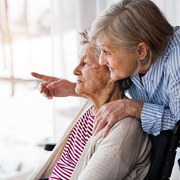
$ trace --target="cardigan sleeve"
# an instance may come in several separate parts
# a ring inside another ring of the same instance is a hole
[[[126,118],[116,124],[105,139],[102,139],[101,136],[103,132],[101,130],[98,135],[99,136],[95,142],[92,141],[92,145],[90,146],[89,151],[90,157],[85,167],[79,176],[78,180],[107,180],[112,179],[110,180],[123,179],[134,179],[138,178],[143,179],[148,171],[149,165],[149,158],[150,146],[148,138],[143,132],[138,121],[133,119]]]

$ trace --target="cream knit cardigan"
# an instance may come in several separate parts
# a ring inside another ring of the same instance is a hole
[[[140,122],[132,118],[127,118],[120,121],[114,125],[107,137],[104,139],[101,138],[103,131],[102,129],[96,136],[92,136],[88,142],[84,150],[72,175],[71,180],[143,180],[147,174],[150,166],[150,154],[151,144],[149,139],[147,135],[143,132],[141,127]],[[92,105],[88,100],[77,114],[67,130],[63,137],[59,142],[49,157],[27,180],[37,180],[40,178],[45,178],[49,177],[55,164],[61,155],[64,147],[71,131],[81,115]]]

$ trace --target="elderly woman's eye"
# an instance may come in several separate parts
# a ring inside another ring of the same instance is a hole
[[[88,64],[88,62],[83,62],[83,66],[89,65]]]

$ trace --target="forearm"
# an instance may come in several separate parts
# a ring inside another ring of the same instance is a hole
[[[147,134],[159,135],[162,130],[166,130],[173,129],[174,126],[179,117],[174,116],[176,115],[171,114],[171,112],[169,108],[165,109],[164,106],[160,105],[153,104],[149,103],[144,103],[143,108],[141,114],[141,118],[142,126],[145,132],[149,133]]]
[[[127,116],[135,117],[136,119],[140,119],[143,129],[146,133],[151,134],[156,136],[159,135],[162,130],[168,130],[173,129],[174,126],[178,119],[180,119],[180,117],[177,116],[179,115],[172,114],[170,108],[164,108],[164,106],[155,104],[147,103],[142,103],[138,101],[129,99],[127,99],[124,101],[126,105],[126,112]],[[178,112],[178,107],[177,110]]]
[[[140,119],[143,106],[143,103],[142,102],[130,99],[124,99],[120,101],[123,101],[126,107],[125,108],[126,113],[126,117],[133,117],[139,120]]]

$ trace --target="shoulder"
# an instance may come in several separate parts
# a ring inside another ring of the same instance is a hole
[[[172,77],[176,79],[180,79],[180,72],[179,74],[180,66],[180,59],[179,61],[180,55],[180,27],[178,26],[174,28],[174,33],[170,39],[167,47],[164,53],[159,59],[157,62],[158,67],[162,67],[164,70],[165,76],[168,76],[172,78]]]
[[[109,141],[114,142],[112,141],[117,142],[115,141],[121,142],[119,141],[124,140],[129,138],[133,139],[144,134],[144,133],[141,126],[140,121],[134,118],[129,117],[127,118],[123,118],[125,119],[121,120],[118,122],[113,126],[105,139],[102,139],[101,137],[104,131],[104,129],[103,129],[99,132],[97,137],[96,138],[100,141],[98,142],[103,141],[104,143],[111,142]]]
[[[131,147],[135,149],[136,145],[137,147],[137,150],[143,143],[147,144],[148,136],[147,134],[143,132],[140,122],[136,119],[129,117],[128,117],[116,123],[105,138],[102,138],[103,130],[103,129],[95,136],[92,139],[91,145],[96,152],[96,153],[101,154],[105,154],[111,152],[113,152],[112,155],[117,153],[118,154],[126,149],[125,147]],[[139,145],[137,146],[137,142]],[[138,143],[137,141],[138,139]]]
[[[125,118],[116,123],[109,133],[109,137],[113,137],[114,136],[123,138],[131,136],[133,136],[133,134],[143,134],[143,131],[139,120],[136,119],[131,117],[126,117],[128,118]]]
[[[128,118],[123,118],[125,119],[121,120],[115,124],[111,131],[113,131],[113,129],[125,129],[123,128],[128,129],[134,128],[132,129],[141,128],[141,126],[140,121],[132,117],[126,117]]]
[[[162,56],[165,62],[170,64],[173,63],[173,64],[179,61],[180,49],[180,27],[178,26],[174,28],[174,33],[170,39],[167,47],[165,52],[164,52],[163,56]]]
[[[180,26],[176,26],[175,28],[174,26],[174,31],[172,36],[170,40],[170,47],[175,47],[180,45]]]

